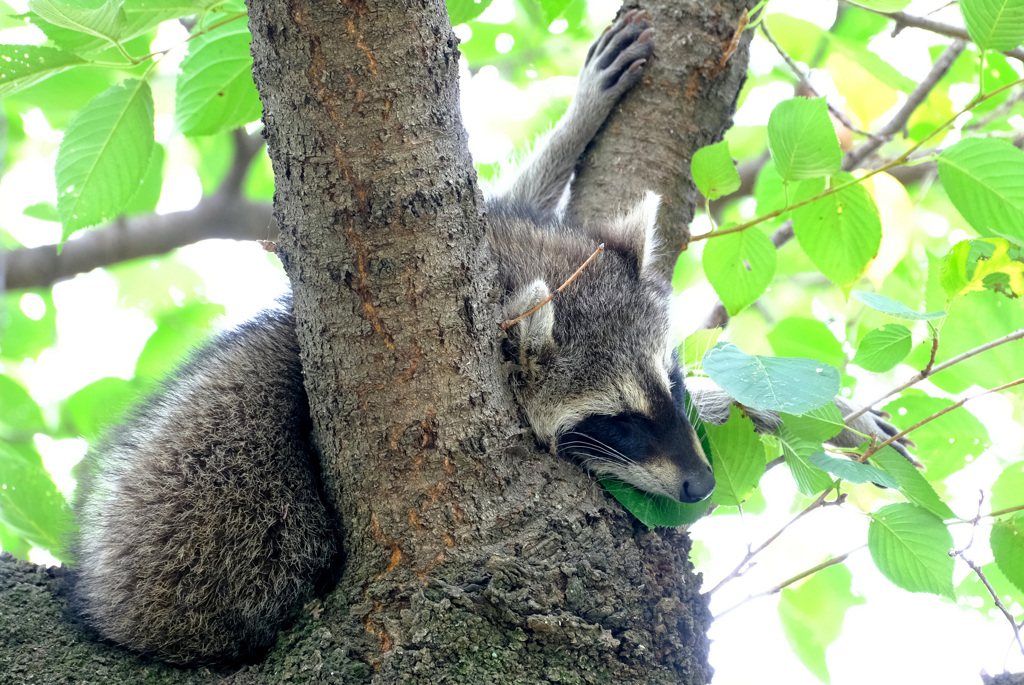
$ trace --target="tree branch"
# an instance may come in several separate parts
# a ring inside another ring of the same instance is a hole
[[[985,351],[1009,342],[1024,338],[1024,327],[998,339],[984,344],[963,353],[943,363],[933,367],[928,371],[921,371],[906,382],[890,390],[885,394],[865,405],[859,410],[843,418],[847,425],[876,405],[892,396],[905,390],[928,377],[943,371],[956,364],[977,355]]]
[[[66,243],[62,252],[58,254],[56,245],[19,249],[0,255],[0,260],[7,261],[3,289],[47,288],[57,282],[94,269],[141,257],[159,254],[209,238],[223,238],[247,240],[275,239],[277,231],[270,204],[248,201],[239,196],[228,197],[216,194],[203,199],[194,209],[163,215],[152,214],[120,220],[102,229],[92,231]]]
[[[28,288],[47,288],[57,282],[94,269],[133,259],[160,254],[206,239],[217,238],[248,240],[264,239],[273,240],[278,233],[270,204],[250,201],[242,195],[243,185],[253,162],[265,145],[261,134],[247,134],[240,128],[233,131],[235,146],[233,162],[221,184],[213,194],[203,198],[194,209],[163,215],[151,214],[119,219],[106,227],[90,231],[73,240],[66,242],[59,254],[57,245],[18,249],[5,254],[0,250],[0,292]]]
[[[893,32],[894,35],[908,27],[921,29],[940,35],[965,41],[972,40],[967,30],[961,27],[902,12],[886,12],[874,10],[860,5],[853,5],[846,0],[842,3],[882,16],[888,17],[896,22],[896,26]],[[1013,50],[1003,52],[1003,54],[1024,61],[1024,49],[1017,48]]]

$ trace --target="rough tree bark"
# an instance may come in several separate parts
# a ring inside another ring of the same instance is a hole
[[[142,661],[111,647],[91,643],[63,619],[52,595],[56,573],[0,557],[0,680],[7,682],[223,682],[342,682],[531,683],[546,682],[705,683],[710,679],[706,633],[710,618],[688,558],[689,538],[676,531],[648,532],[576,467],[539,451],[522,428],[502,377],[492,267],[485,254],[476,183],[458,113],[456,44],[442,2],[325,3],[318,0],[250,0],[254,64],[277,181],[276,210],[281,230],[280,253],[294,284],[299,333],[327,488],[344,528],[344,561],[337,587],[326,599],[311,602],[264,662],[235,672],[184,671]],[[719,38],[732,15],[720,5],[690,16],[711,23],[700,30]],[[713,128],[693,139],[719,137],[732,111],[725,106]],[[739,81],[734,77],[733,90],[720,97],[732,106]]]
[[[670,276],[679,252],[689,239],[689,226],[701,197],[690,177],[690,163],[694,153],[702,147],[720,141],[730,124],[746,75],[752,31],[745,31],[735,45],[731,45],[744,10],[750,10],[758,0],[722,0],[712,3],[701,0],[625,0],[624,9],[641,7],[651,14],[657,33],[656,57],[645,70],[644,83],[618,107],[578,167],[571,208],[579,217],[594,222],[636,202],[646,189],[654,189],[661,194],[663,203],[659,213],[659,227],[663,245],[659,266]]]

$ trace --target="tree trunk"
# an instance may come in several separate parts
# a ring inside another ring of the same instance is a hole
[[[281,231],[279,253],[293,282],[300,343],[327,491],[343,530],[344,558],[336,589],[323,600],[312,601],[264,662],[230,674],[228,682],[465,683],[707,683],[708,613],[688,558],[689,539],[679,531],[647,531],[577,467],[536,449],[513,406],[500,360],[497,298],[478,205],[479,195],[459,115],[456,44],[442,2],[325,3],[308,0],[250,0],[254,65],[277,182],[276,211]],[[61,618],[57,573],[0,557],[0,682],[221,682],[226,673],[168,668],[92,642]],[[725,129],[745,63],[744,51],[712,77],[713,47],[703,41],[694,97],[716,98],[714,126],[687,124],[688,140],[710,142]],[[678,35],[655,14],[660,52],[692,35],[722,36],[738,17],[726,2],[713,10],[670,13],[706,23]],[[591,193],[594,163],[603,148],[597,145],[577,187]],[[685,93],[689,88],[663,78],[640,87]],[[623,137],[666,124],[652,121],[645,127],[609,128]],[[716,80],[728,71],[730,87],[713,97]],[[629,176],[606,159],[601,172]],[[671,148],[679,170],[684,146],[676,141]],[[692,197],[680,197],[677,208],[692,213]],[[655,178],[643,185],[668,192]]]
[[[662,194],[662,206],[659,212],[659,231],[663,244],[659,265],[670,277],[680,250],[686,245],[695,208],[702,199],[691,180],[690,163],[696,150],[719,141],[731,124],[740,91],[746,79],[751,31],[745,31],[734,46],[730,46],[744,10],[752,8],[758,0],[721,0],[712,4],[702,0],[626,0],[623,10],[642,7],[650,14],[658,36],[655,58],[645,69],[644,83],[626,98],[607,121],[604,134],[597,138],[578,167],[571,208],[581,219],[594,221],[631,206],[650,188]]]

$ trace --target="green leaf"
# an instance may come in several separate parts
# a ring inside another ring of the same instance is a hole
[[[899,487],[898,481],[893,477],[884,471],[875,467],[845,458],[833,457],[822,452],[816,452],[809,457],[809,463],[845,481],[856,484],[872,483],[894,489]]]
[[[762,295],[775,274],[778,252],[769,237],[755,228],[710,239],[703,251],[703,265],[706,276],[725,306],[729,314],[734,316],[758,299]]]
[[[1008,142],[996,139],[968,138],[942,151],[938,163],[939,176],[952,203],[968,223],[983,236],[998,237],[1004,236],[1024,241],[1024,153]]]
[[[70,122],[58,153],[55,171],[58,191],[58,208],[63,224],[63,241],[78,229],[112,219],[138,191],[143,176],[147,169],[154,144],[154,109],[151,89],[145,81],[130,79],[109,89],[97,97]]]
[[[613,479],[600,479],[600,484],[625,508],[649,528],[664,527],[677,527],[693,523],[705,515],[711,503],[710,499],[696,503],[681,503],[660,495],[656,495],[639,490],[627,483]]]
[[[803,250],[819,270],[828,278],[841,287],[854,283],[864,274],[878,253],[881,241],[881,223],[877,206],[867,190],[859,183],[793,210],[793,225],[795,234]],[[798,200],[816,195],[821,189],[820,182],[808,181],[798,187]],[[838,186],[854,179],[848,173],[835,174],[832,182]]]
[[[63,556],[62,541],[70,524],[68,509],[65,501],[43,466],[41,458],[31,442],[19,443],[0,443],[0,522],[18,536],[58,556]]]
[[[50,290],[36,291],[8,292],[0,303],[0,357],[10,359],[36,358],[42,350],[56,343],[56,311]],[[30,317],[24,313],[22,304],[28,298],[39,298],[45,310],[41,317]]]
[[[775,354],[782,357],[801,357],[818,360],[840,369],[846,365],[846,357],[841,343],[823,322],[815,319],[789,317],[779,322],[767,337]]]
[[[691,163],[691,171],[693,180],[699,191],[709,200],[714,200],[732,193],[740,188],[741,180],[734,163],[727,140],[701,148],[693,156]]]
[[[249,48],[251,36],[244,22],[235,21],[224,25],[190,42],[189,53],[182,62],[176,89],[176,124],[185,136],[209,135],[241,126],[260,118],[261,106],[252,76],[252,59]]]
[[[138,393],[132,382],[116,377],[105,377],[87,385],[70,396],[62,404],[62,417],[69,430],[77,435],[93,439],[99,436],[103,428],[113,423],[133,400],[137,398]]]
[[[895,12],[903,10],[909,4],[909,0],[851,0],[851,3],[881,12]]]
[[[1021,252],[1003,238],[989,238],[963,241],[954,246],[943,260],[940,275],[940,282],[949,299],[974,291],[994,290],[1012,298],[1024,296],[1024,262],[1021,258]]]
[[[891,447],[885,447],[872,455],[871,460],[878,466],[894,477],[899,482],[899,490],[910,502],[926,509],[942,520],[955,519],[956,515],[940,497],[918,468],[913,465]]]
[[[912,310],[905,305],[897,301],[880,294],[854,290],[849,294],[874,310],[882,312],[899,319],[915,321],[932,320],[946,316],[946,311],[939,311],[927,313],[921,313]]]
[[[824,405],[811,410],[801,415],[783,413],[782,417],[786,425],[796,434],[805,439],[819,443],[825,442],[836,436],[845,428],[842,413],[834,402],[829,402]]]
[[[123,39],[126,26],[126,17],[120,0],[108,0],[101,6],[95,9],[61,2],[57,0],[29,0],[29,9],[44,20],[56,26],[87,34],[113,43]]]
[[[912,336],[910,330],[899,324],[889,324],[868,332],[861,341],[853,362],[866,370],[878,373],[889,371],[905,359],[912,349]]]
[[[966,465],[968,456],[979,457],[989,444],[988,434],[983,424],[972,414],[961,407],[926,424],[909,434],[917,445],[914,453],[927,468],[925,474],[928,480],[934,482],[945,478]],[[913,425],[949,406],[951,401],[927,396],[923,391],[911,389],[903,392],[899,398],[885,405],[884,410],[903,426]]]
[[[457,25],[462,23],[466,23],[476,18],[486,10],[491,4],[492,0],[446,0],[446,4],[452,26]]]
[[[700,367],[704,356],[716,343],[722,332],[721,328],[697,330],[685,338],[682,348],[682,364],[685,370],[689,370]]]
[[[572,0],[539,0],[539,4],[544,12],[545,19],[549,23],[560,17],[571,4]]]
[[[0,45],[0,99],[20,90],[73,66],[85,63],[83,59],[73,54],[49,47],[25,45]]]
[[[796,414],[801,414],[830,402],[839,390],[839,374],[834,368],[813,360],[797,358],[782,358],[748,355],[731,343],[719,343],[704,357],[704,368],[710,378],[737,401],[754,409],[773,410]]]
[[[1014,507],[1024,505],[1024,461],[1018,461],[1006,467],[996,480],[991,489],[991,495],[989,504],[992,511],[997,511]]]
[[[795,98],[779,103],[770,115],[767,129],[769,150],[779,173],[785,181],[792,181],[817,178],[837,173],[840,169],[842,154],[837,137],[829,116],[825,98],[810,99]]]
[[[717,456],[713,464],[716,486],[711,498],[716,504],[727,506],[738,506],[753,494],[765,469],[764,453],[760,438],[752,421],[744,415],[741,409],[733,405],[730,409],[730,416],[724,425],[705,425],[713,453]]]
[[[972,39],[980,48],[998,51],[1007,51],[1018,47],[1024,40],[1024,3],[1019,0],[960,0],[960,6],[966,27]]]
[[[224,309],[222,305],[203,302],[193,302],[180,307],[174,307],[160,313],[156,318],[157,328],[147,341],[136,363],[135,375],[144,379],[162,378],[176,366],[187,351],[207,338],[211,323],[217,317],[223,315]]]
[[[166,155],[164,146],[160,144],[155,144],[145,173],[136,194],[127,204],[124,209],[124,214],[130,216],[148,214],[154,212],[161,196],[164,177],[163,170]]]
[[[952,580],[954,561],[948,553],[953,546],[953,539],[946,527],[934,514],[913,504],[898,503],[888,505],[872,515],[867,537],[869,550],[877,568],[895,585],[911,592],[927,592],[954,600]]]
[[[0,374],[0,435],[9,440],[22,441],[29,439],[35,433],[45,431],[45,423],[39,406],[24,387],[9,376]]]
[[[60,219],[55,205],[48,202],[41,202],[28,206],[23,211],[23,215],[33,218],[45,221],[49,221],[59,223]]]
[[[1018,590],[1024,592],[1024,513],[1018,513],[1015,517],[994,521],[990,536],[990,544],[996,564],[1003,573]]]
[[[832,485],[834,479],[823,471],[810,463],[809,459],[811,455],[822,450],[821,440],[811,440],[796,433],[786,422],[787,417],[783,416],[783,424],[775,431],[775,436],[782,448],[784,458],[796,483],[800,493],[808,497],[813,497]]]
[[[778,608],[781,625],[788,641],[795,654],[814,675],[824,682],[830,682],[825,656],[826,648],[836,640],[841,633],[846,611],[853,606],[865,603],[865,598],[854,596],[851,590],[851,573],[845,565],[838,564],[819,571],[798,586],[784,588],[781,593]]]

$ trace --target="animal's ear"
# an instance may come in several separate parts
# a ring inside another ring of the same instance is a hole
[[[554,302],[548,302],[510,328],[509,333],[518,339],[522,351],[528,354],[535,354],[546,345],[554,345],[553,331],[554,323]],[[551,296],[551,291],[542,279],[537,279],[510,295],[506,305],[506,315],[508,319],[514,319],[521,316]]]
[[[612,232],[611,241],[625,248],[630,254],[635,256],[638,269],[642,273],[648,269],[657,257],[657,251],[660,244],[657,238],[657,216],[661,197],[653,191],[647,191],[642,200],[626,213],[619,216],[613,220],[610,227]]]

